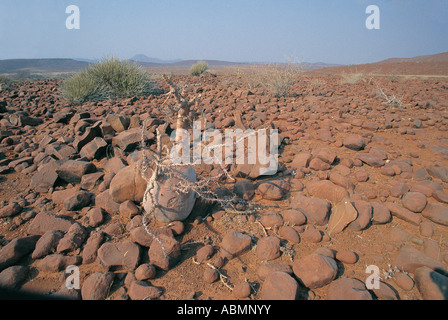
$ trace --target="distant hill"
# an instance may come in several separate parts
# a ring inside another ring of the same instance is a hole
[[[138,62],[150,63],[165,64],[169,64],[182,61],[181,59],[169,60],[164,60],[147,56],[143,54],[138,54],[129,59],[130,60]]]
[[[3,73],[11,74],[18,73],[43,73],[66,72],[74,72],[82,70],[86,68],[89,63],[72,59],[8,59],[6,60],[0,60],[0,74]]]
[[[410,58],[392,58],[388,59],[378,62],[379,63],[393,63],[410,62],[414,62],[418,63],[423,62],[448,62],[448,52],[443,52],[445,53],[442,53],[430,55],[419,56]]]
[[[448,76],[448,52],[438,54],[420,56],[409,58],[392,58],[373,63],[335,67],[322,68],[310,71],[311,73],[318,74],[330,74],[353,73],[360,73],[378,75],[400,75],[404,76],[408,75],[437,76]]]

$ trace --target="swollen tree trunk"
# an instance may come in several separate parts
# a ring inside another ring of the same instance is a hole
[[[195,169],[190,165],[177,165],[172,163],[171,159],[163,161],[164,168],[155,168],[154,181],[149,181],[143,200],[143,207],[147,213],[152,212],[155,219],[161,222],[182,221],[186,219],[190,214],[195,203],[196,197],[195,191],[189,187],[197,181]],[[171,79],[165,78],[170,85],[174,94],[180,105],[178,112],[175,143],[174,147],[178,156],[181,149],[183,135],[182,130],[188,130],[187,119],[190,113],[190,108],[197,100],[188,101],[179,93],[177,89],[171,81]],[[162,147],[158,145],[159,153]],[[156,172],[160,172],[159,176]]]

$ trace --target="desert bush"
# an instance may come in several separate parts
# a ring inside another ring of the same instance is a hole
[[[287,64],[273,64],[247,67],[243,70],[239,70],[237,74],[242,80],[250,89],[261,88],[277,97],[285,97],[290,95],[291,88],[301,75],[303,69],[301,65],[296,63],[291,62]]]
[[[264,66],[261,70],[261,86],[266,90],[272,94],[277,97],[284,97],[289,96],[290,90],[302,71],[302,69],[300,65],[292,63],[289,63],[285,65],[270,65]]]
[[[342,78],[341,81],[342,84],[356,84],[360,82],[365,80],[365,77],[363,73],[347,73],[343,72],[341,75]]]
[[[138,97],[153,94],[158,92],[157,84],[150,74],[137,65],[128,61],[122,61],[113,57],[104,59],[100,62],[90,65],[87,69],[76,74],[64,81],[61,89],[63,97],[70,103],[75,104],[81,104],[88,101],[93,101],[133,97]]]
[[[4,75],[0,75],[0,92],[6,90],[10,89],[12,87],[13,81],[8,77]]]
[[[189,71],[190,75],[194,76],[198,76],[202,75],[206,70],[207,72],[208,67],[207,63],[203,61],[200,61],[192,66]]]

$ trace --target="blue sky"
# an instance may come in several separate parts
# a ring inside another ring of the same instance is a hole
[[[350,64],[374,62],[393,57],[410,57],[448,51],[448,0],[243,0],[37,0],[0,0],[0,59],[25,58],[80,58],[99,59],[105,56],[114,55],[124,59],[140,54],[163,59],[214,59],[232,61],[265,62],[281,62],[292,56],[298,61]],[[366,7],[373,4],[380,8],[380,30],[369,30],[365,27]],[[68,30],[64,23],[69,15],[64,12],[68,5],[77,5],[80,10],[80,30]]]

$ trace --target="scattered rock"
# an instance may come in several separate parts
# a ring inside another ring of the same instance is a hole
[[[159,241],[152,241],[151,245],[148,252],[149,259],[150,263],[159,268],[166,271],[173,267],[177,263],[179,259],[181,254],[181,250],[179,242],[172,237],[162,234],[161,234],[157,236]]]
[[[273,260],[279,257],[280,257],[281,252],[280,251],[280,241],[277,237],[273,236],[269,236],[267,237],[263,237],[257,241],[256,252],[257,258],[264,261],[268,261]]]
[[[276,271],[268,274],[262,285],[261,292],[261,300],[297,300],[300,291],[299,285],[293,277],[287,273],[280,271]]]
[[[6,288],[17,289],[26,281],[29,272],[29,268],[28,267],[19,265],[15,265],[7,268],[4,270],[0,272],[0,287]]]
[[[310,195],[321,199],[325,199],[333,203],[337,203],[341,202],[344,198],[349,198],[349,194],[347,190],[339,186],[328,180],[321,180],[317,181],[311,181],[305,185]]]
[[[51,272],[55,272],[65,270],[68,266],[73,265],[80,265],[82,261],[82,257],[78,256],[67,256],[60,254],[52,254],[48,255],[38,262],[37,266],[39,270]]]
[[[229,259],[229,260],[246,252],[251,249],[251,236],[238,232],[235,230],[228,230],[224,236],[221,243],[221,255],[225,258]]]
[[[373,300],[372,296],[367,289],[365,285],[361,280],[353,278],[339,278],[331,283],[328,287],[327,296],[327,300]]]
[[[405,208],[413,212],[418,213],[422,212],[425,207],[427,203],[427,199],[425,195],[419,192],[409,192],[405,194],[404,194],[402,198],[402,203]]]
[[[415,282],[418,289],[424,300],[448,300],[448,277],[439,273],[428,267],[424,266],[415,269]]]
[[[421,212],[422,216],[430,220],[435,223],[446,226],[448,226],[448,208],[445,206],[441,204],[433,203],[428,203],[424,210]]]
[[[299,259],[296,259],[293,263],[293,271],[297,278],[303,283],[305,287],[312,289],[320,288],[328,284],[335,279],[338,269],[336,262],[332,259],[328,257],[317,254],[311,254]]]
[[[26,237],[16,238],[10,241],[10,242],[0,249],[0,271],[17,263],[24,257],[33,251],[37,242],[40,237],[38,236],[28,236]]]
[[[314,223],[318,225],[327,225],[330,214],[330,210],[331,206],[327,200],[323,199],[317,199],[311,198],[301,195],[296,195],[291,201],[291,209],[300,211],[305,214],[308,222]]]
[[[145,281],[140,281],[136,280],[138,281],[133,281],[131,285],[130,286],[128,294],[132,301],[133,300],[147,300],[156,299],[160,297],[163,293],[161,289],[152,285]]]
[[[105,268],[109,269],[113,267],[125,267],[130,270],[135,270],[137,267],[140,260],[140,249],[139,245],[131,241],[126,241],[122,242],[114,243],[108,242],[103,244],[98,250],[97,254],[100,262]]]
[[[289,192],[290,188],[290,184],[283,180],[270,180],[268,181],[264,181],[257,186],[256,192],[261,195],[263,199],[276,201],[274,200],[280,200]]]
[[[365,140],[359,135],[353,135],[345,138],[344,137],[343,144],[344,146],[349,149],[357,151],[362,150],[365,148],[366,144]]]
[[[66,232],[71,228],[72,222],[66,219],[57,216],[49,212],[39,212],[33,219],[28,228],[28,234],[33,235],[42,235],[51,230],[56,230]]]
[[[83,282],[81,290],[82,300],[104,300],[108,297],[114,278],[114,273],[110,272],[103,273],[101,272],[95,272],[87,278]]]
[[[64,236],[64,232],[57,230],[49,230],[42,235],[37,242],[34,250],[32,254],[32,258],[34,259],[38,259],[43,257],[51,253],[56,249],[59,242]]]
[[[401,270],[412,273],[415,273],[416,269],[425,266],[433,270],[439,270],[446,271],[445,266],[441,263],[429,257],[420,251],[409,245],[404,245],[400,250],[393,262],[392,265],[398,267],[399,270]]]
[[[146,180],[142,177],[139,169],[137,163],[132,164],[132,165],[122,168],[113,178],[110,184],[110,194],[114,202],[121,203],[127,201],[131,201],[142,202],[144,194],[146,190],[147,184]]]
[[[418,226],[422,221],[421,217],[415,213],[394,203],[391,202],[387,202],[386,205],[390,211],[392,215],[397,217],[403,220]]]

